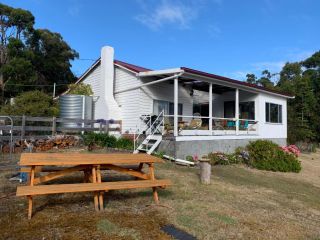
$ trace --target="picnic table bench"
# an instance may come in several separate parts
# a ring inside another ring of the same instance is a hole
[[[158,187],[164,188],[171,184],[170,180],[164,179],[157,180],[155,177],[154,163],[163,163],[162,159],[146,154],[105,154],[61,153],[22,153],[19,164],[22,172],[28,172],[29,176],[28,185],[24,186],[18,186],[16,196],[27,196],[29,205],[28,208],[28,219],[32,218],[33,196],[38,195],[85,192],[94,192],[94,204],[96,211],[103,210],[104,206],[103,201],[104,192],[112,190],[143,188],[152,188],[155,202],[159,202],[157,190]],[[101,170],[111,170],[135,177],[135,180],[124,181],[102,182]],[[61,183],[49,184],[48,182],[55,179],[80,171],[84,172],[84,183]],[[142,172],[144,164],[148,165],[148,173]],[[36,176],[36,173],[42,173],[41,176]],[[45,183],[47,185],[39,185]]]

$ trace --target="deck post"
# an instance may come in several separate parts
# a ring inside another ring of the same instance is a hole
[[[174,136],[177,137],[178,135],[178,77],[174,78]]]
[[[209,86],[209,127],[210,135],[213,135],[212,128],[212,126],[213,122],[212,124],[213,118],[212,120],[213,114],[213,104],[212,89],[212,83],[210,83]]]
[[[236,135],[239,135],[239,90],[240,89],[236,88],[235,95],[235,119],[236,131]]]

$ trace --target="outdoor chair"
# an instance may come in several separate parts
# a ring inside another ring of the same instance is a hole
[[[202,122],[201,115],[199,113],[195,113],[193,116],[193,119],[190,121],[189,126],[192,129],[198,129],[202,126]]]

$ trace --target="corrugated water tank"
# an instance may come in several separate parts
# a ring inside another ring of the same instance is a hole
[[[69,94],[71,95],[66,95],[62,96],[59,98],[60,110],[60,117],[63,118],[68,118],[85,119],[90,120],[94,119],[93,113],[94,111],[94,104],[93,97],[91,96],[77,95]],[[81,123],[77,124],[78,123],[63,123],[62,125],[65,127],[75,128],[77,127],[81,127],[82,125]]]

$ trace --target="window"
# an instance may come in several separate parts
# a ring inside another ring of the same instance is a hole
[[[240,102],[239,105],[239,118],[241,119],[245,119],[254,120],[255,118],[255,105],[253,101],[249,101],[251,102]],[[235,101],[227,101],[225,102],[224,103],[224,117],[227,118],[234,118],[235,116]]]
[[[239,105],[239,109],[240,117],[238,118],[243,119],[255,120],[255,105],[253,101],[249,101],[251,102],[241,102]]]
[[[160,100],[154,100],[153,103],[153,114],[158,115],[159,115],[162,110],[164,110],[164,114],[167,115],[174,115],[174,103],[166,101]],[[183,113],[183,106],[180,102],[178,105],[178,115],[182,115]],[[182,119],[180,116],[179,119]]]
[[[282,105],[266,102],[265,108],[266,112],[266,122],[271,123],[282,123]]]

